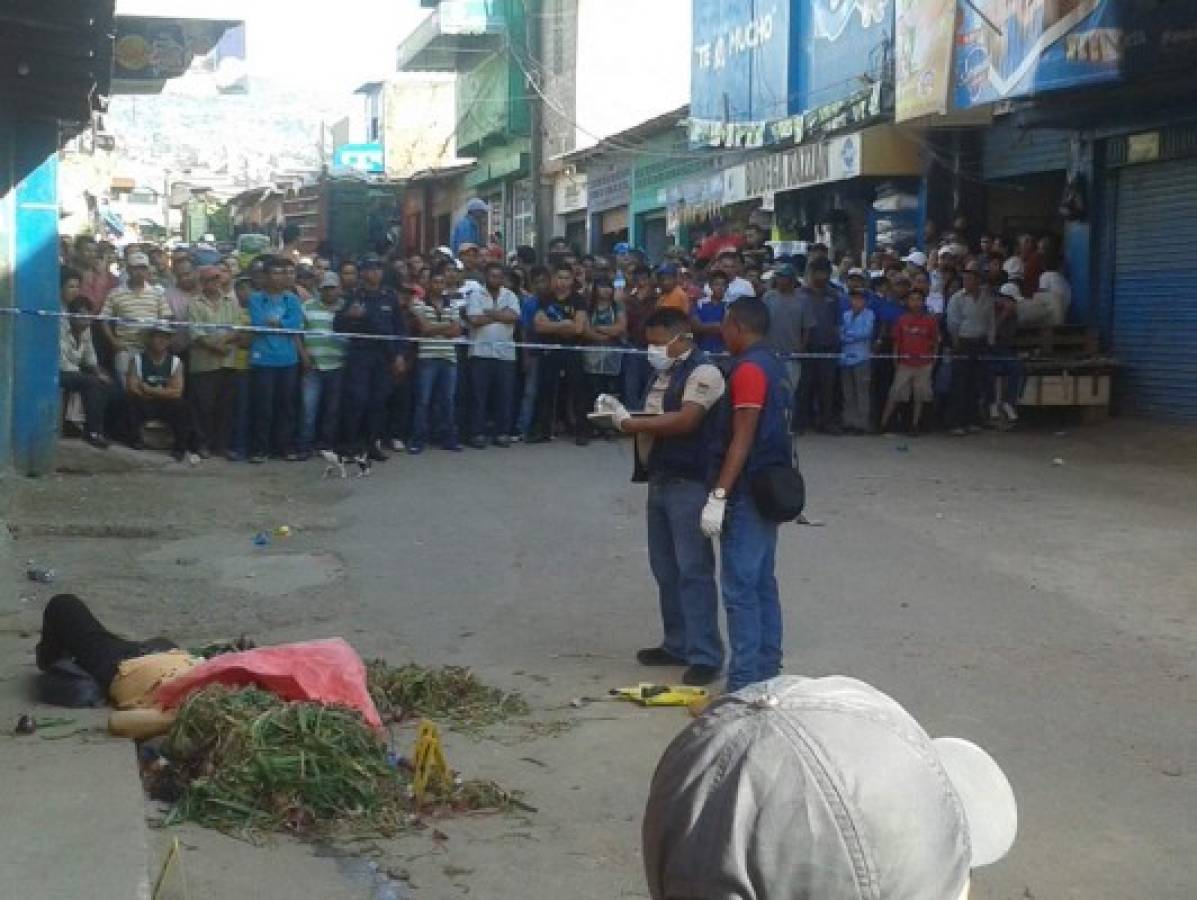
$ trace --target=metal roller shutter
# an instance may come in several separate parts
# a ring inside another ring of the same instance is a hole
[[[1112,340],[1114,352],[1124,366],[1121,377],[1121,406],[1124,411],[1179,420],[1197,421],[1197,159],[1129,167],[1119,170],[1113,288]]]

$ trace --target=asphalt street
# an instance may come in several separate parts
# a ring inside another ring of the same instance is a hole
[[[86,453],[61,477],[27,487],[16,508],[16,555],[56,562],[64,585],[91,598],[101,614],[126,631],[162,631],[189,641],[249,632],[262,642],[342,634],[366,657],[470,665],[494,683],[526,693],[540,726],[448,737],[447,751],[454,767],[522,791],[537,813],[437,822],[445,841],[418,834],[376,846],[378,864],[406,877],[411,897],[578,898],[644,897],[638,831],[646,785],[665,743],[688,721],[684,713],[603,702],[570,704],[647,677],[633,662],[634,650],[660,639],[644,540],[643,487],[630,484],[630,446],[618,440],[581,449],[565,444],[403,458],[378,466],[370,480],[321,481],[318,466],[164,468],[96,474]],[[784,528],[778,565],[786,620],[786,672],[848,675],[868,680],[904,703],[932,735],[966,736],[987,748],[1007,771],[1020,802],[1021,832],[1010,857],[976,876],[973,897],[1009,899],[1192,897],[1191,855],[1197,838],[1196,734],[1197,436],[1123,422],[1061,435],[1049,430],[963,439],[812,438],[801,444],[812,518],[822,526]],[[297,879],[329,898],[371,896],[344,867],[288,840],[261,849],[185,828],[192,899],[240,895],[291,897]],[[251,547],[253,531],[286,523],[296,532],[263,551]]]

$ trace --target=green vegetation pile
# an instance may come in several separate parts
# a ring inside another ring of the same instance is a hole
[[[174,779],[176,800],[166,820],[167,824],[188,821],[239,835],[277,831],[317,836],[341,832],[393,835],[418,823],[423,814],[480,810],[503,811],[517,801],[492,782],[451,782],[417,806],[411,791],[411,774],[389,756],[387,745],[355,710],[312,703],[289,703],[256,688],[237,689],[214,685],[192,695],[183,705],[162,749],[170,764],[163,773]]]
[[[474,730],[502,722],[512,717],[528,716],[530,707],[520,694],[507,692],[485,684],[468,668],[451,666],[435,669],[412,664],[393,668],[380,659],[367,665],[367,682],[370,694],[384,721],[400,721],[411,718],[426,718],[445,723],[458,730]]]

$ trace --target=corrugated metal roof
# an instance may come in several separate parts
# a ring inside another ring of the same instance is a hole
[[[1119,171],[1114,277],[1112,345],[1123,367],[1120,385],[1124,409],[1164,418],[1197,421],[1197,257],[1192,250],[1197,244],[1197,158],[1157,164],[1127,167]]]
[[[109,90],[112,66],[115,0],[7,0],[0,7],[0,109],[27,118],[57,120],[77,128],[90,124],[92,111],[100,108]]]

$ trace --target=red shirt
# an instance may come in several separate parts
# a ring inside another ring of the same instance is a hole
[[[938,323],[935,317],[926,312],[916,315],[908,312],[899,317],[893,331],[894,351],[898,356],[897,363],[904,366],[923,367],[931,364],[939,332]]]
[[[733,409],[750,408],[763,409],[767,397],[768,379],[762,368],[754,362],[744,362],[736,368],[730,380],[730,392]]]
[[[715,234],[708,237],[701,242],[694,258],[700,260],[709,260],[714,259],[725,250],[739,250],[745,242],[743,235],[723,235]]]

